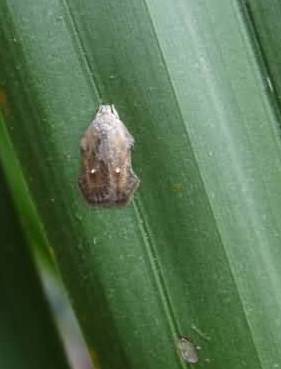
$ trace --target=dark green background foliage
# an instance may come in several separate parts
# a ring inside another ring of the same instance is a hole
[[[10,198],[1,169],[0,174],[0,216],[1,224],[0,241],[1,247],[0,270],[0,288],[1,292],[0,311],[0,367],[4,369],[65,369],[69,368],[64,356],[62,345],[59,339],[49,310],[36,271],[29,254],[27,246]]]

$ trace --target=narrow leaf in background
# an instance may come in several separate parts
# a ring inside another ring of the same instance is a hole
[[[43,294],[42,288],[28,249],[8,192],[1,167],[0,174],[0,209],[1,229],[0,236],[1,246],[0,269],[0,288],[1,292],[0,313],[0,343],[0,367],[7,369],[65,369],[70,368],[64,353],[63,347],[53,321],[47,301]]]

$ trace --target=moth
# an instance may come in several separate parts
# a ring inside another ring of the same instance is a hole
[[[196,364],[199,360],[198,356],[197,351],[194,345],[190,339],[190,338],[183,336],[179,338],[178,345],[178,349],[180,353],[183,360],[188,363],[192,364]]]
[[[119,207],[127,205],[130,201],[140,182],[132,168],[131,161],[131,151],[134,144],[134,140],[122,121],[120,119],[114,105],[101,105],[98,109],[95,117],[82,138],[80,146],[81,150],[82,164],[81,173],[79,177],[79,186],[84,197],[89,204],[98,207]]]

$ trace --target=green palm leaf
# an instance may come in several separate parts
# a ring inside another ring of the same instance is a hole
[[[188,336],[196,346],[200,346],[198,368],[235,369],[278,368],[281,356],[280,223],[281,195],[281,156],[279,130],[279,113],[274,92],[268,84],[267,64],[271,54],[264,59],[251,15],[242,1],[196,0],[130,0],[119,2],[112,0],[24,1],[10,0],[1,2],[1,48],[6,50],[1,61],[2,85],[7,101],[2,129],[1,156],[8,176],[12,166],[6,161],[3,137],[7,137],[20,163],[22,173],[38,213],[37,220],[44,228],[44,236],[51,246],[91,351],[105,368],[179,368],[185,365],[177,350],[179,336]],[[141,180],[141,186],[132,206],[124,209],[99,210],[88,207],[81,195],[77,186],[80,164],[79,141],[100,103],[114,103],[122,119],[135,137],[134,168]]]

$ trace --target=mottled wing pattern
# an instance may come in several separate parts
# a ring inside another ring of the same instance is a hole
[[[104,207],[125,206],[130,200],[139,183],[139,179],[134,173],[131,167],[131,148],[133,144],[133,139],[121,121],[113,116],[106,117],[102,114],[102,118],[96,120],[90,125],[81,141],[82,165],[82,170],[79,179],[79,186],[85,198],[90,205]]]
[[[112,189],[111,195],[112,203],[118,206],[126,205],[131,199],[133,195],[139,184],[139,180],[133,172],[130,167],[124,167],[122,168],[120,173],[113,173],[113,177],[110,182],[114,185],[110,188]]]
[[[109,176],[108,169],[106,163],[100,161],[98,168],[95,173],[87,161],[86,163],[85,161],[84,170],[79,179],[80,188],[85,198],[90,204],[95,205],[100,205],[104,204],[109,203],[110,196],[108,182],[109,184]]]

